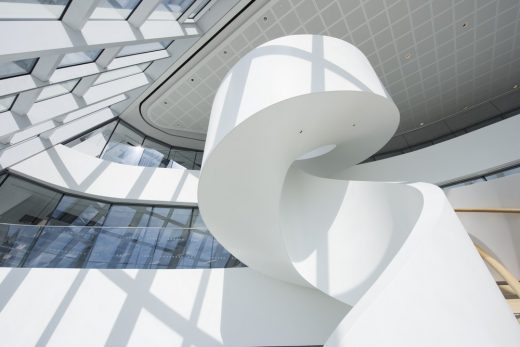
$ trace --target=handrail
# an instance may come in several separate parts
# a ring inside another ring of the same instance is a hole
[[[468,212],[487,213],[520,213],[520,208],[454,208],[455,212]]]
[[[159,229],[182,230],[192,230],[207,231],[207,229],[205,228],[181,227],[169,226],[144,226],[136,227],[114,226],[95,226],[83,225],[85,226],[79,225],[37,225],[27,224],[5,223],[0,222],[0,226],[24,227],[47,228],[65,228],[69,229],[74,228],[102,229]]]
[[[475,244],[475,246],[480,255],[483,259],[485,261],[495,270],[501,275],[516,295],[520,298],[520,284],[518,279],[500,262],[485,251],[479,246]]]

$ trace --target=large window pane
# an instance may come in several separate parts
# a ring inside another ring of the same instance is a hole
[[[131,45],[123,47],[117,56],[117,57],[121,57],[138,54],[161,50],[166,49],[174,40],[163,40],[165,41],[152,42],[148,43]]]
[[[77,268],[84,267],[86,259],[90,253],[94,241],[96,236],[96,229],[88,227],[70,226],[63,227],[51,226],[44,226],[35,243],[30,250],[27,259],[21,264],[25,267],[40,267]]]
[[[41,92],[36,101],[40,101],[54,97],[66,94],[72,91],[79,81],[79,79],[73,80],[48,86],[43,88]]]
[[[48,225],[65,225],[88,226],[99,226],[103,224],[109,208],[109,204],[92,200],[65,195],[61,200],[53,212],[49,220]]]
[[[154,207],[150,220],[149,227],[162,227],[159,231],[159,233],[151,265],[152,268],[176,268],[185,251],[187,242],[189,238],[190,232],[189,227],[191,223],[192,213],[192,208],[178,208]]]
[[[35,64],[36,64],[37,58],[32,59],[26,59],[8,62],[0,63],[0,79],[13,77],[17,76],[24,75],[31,73],[32,69],[33,69]],[[5,35],[5,33],[2,34]]]
[[[10,225],[0,224],[0,266],[5,267],[17,267],[22,266],[22,262],[26,259],[29,250],[34,243],[40,230],[40,226],[24,225]]]
[[[87,63],[93,62],[98,58],[102,51],[102,49],[96,49],[98,50],[93,50],[78,52],[74,52],[65,54],[58,66],[58,68],[66,67],[71,66]]]
[[[120,123],[116,128],[104,152],[101,157],[103,159],[124,164],[133,165],[138,165],[138,164],[143,152],[142,144],[144,137],[128,127]]]
[[[59,19],[63,13],[69,0],[0,0],[0,19]]]
[[[150,231],[145,229],[148,223],[151,212],[151,207],[118,205],[112,205],[105,221],[104,226],[98,235],[88,261],[89,266],[97,268],[101,267],[112,268],[122,268],[150,262],[155,241],[157,237],[157,230]]]
[[[78,138],[66,144],[69,147],[82,152],[89,155],[96,156],[100,155],[117,123],[118,122],[112,122],[107,124],[100,128],[81,136]]]
[[[158,142],[154,141],[150,139],[145,139],[142,146],[143,148],[143,154],[139,163],[139,166],[154,167],[167,167],[169,162],[167,158],[170,149],[169,147]]]
[[[0,112],[3,112],[9,110],[12,106],[16,97],[16,95],[11,95],[13,96],[8,96],[0,97]]]
[[[45,188],[11,176],[10,175],[0,187],[0,223],[44,225],[61,198],[61,194]]]
[[[162,0],[154,11],[149,18],[151,20],[176,20],[193,4],[195,0]]]
[[[131,14],[140,2],[142,0],[102,0],[92,14],[90,18],[93,19],[118,19],[123,20],[128,19]]]
[[[98,228],[104,221],[110,204],[65,195],[61,200],[49,219],[48,225],[43,228],[24,265],[30,267],[82,267],[93,246],[100,228]]]
[[[168,167],[173,168],[181,168],[192,169],[194,168],[196,155],[197,152],[189,150],[172,149],[170,152],[169,157],[170,162]]]

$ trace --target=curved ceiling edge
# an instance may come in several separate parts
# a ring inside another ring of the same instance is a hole
[[[208,39],[206,41],[166,78],[156,87],[139,103],[138,110],[141,119],[149,126],[160,132],[168,135],[196,141],[205,142],[206,135],[204,134],[197,133],[186,131],[167,129],[160,127],[155,124],[145,116],[147,113],[148,109],[151,105],[145,105],[149,100],[153,96],[169,82],[175,76],[190,63],[194,61],[192,60],[204,50],[207,49],[210,43],[215,43],[216,38],[222,35],[232,33],[233,29],[229,30],[231,28],[231,24],[237,24],[237,19],[249,9],[250,9],[255,2],[255,0],[251,0]],[[216,42],[217,46],[220,42]],[[263,2],[260,7],[264,5]],[[239,26],[242,23],[238,23]]]

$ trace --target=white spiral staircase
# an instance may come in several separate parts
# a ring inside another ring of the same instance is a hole
[[[351,181],[345,171],[376,152],[390,139],[398,126],[399,112],[366,57],[356,48],[341,40],[325,36],[298,35],[280,38],[261,45],[245,56],[230,70],[218,90],[212,110],[198,192],[199,207],[207,225],[217,239],[234,255],[251,268],[279,280],[321,291],[353,307],[329,338],[327,345],[373,346],[519,346],[520,329],[467,234],[441,190],[437,186],[421,183],[415,184]]]

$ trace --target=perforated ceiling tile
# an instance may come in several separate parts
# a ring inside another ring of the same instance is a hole
[[[226,72],[239,58],[258,45],[280,36],[297,33],[321,33],[344,39],[356,45],[367,55],[401,112],[401,121],[398,132],[406,132],[462,112],[464,108],[485,102],[511,90],[514,84],[520,84],[520,19],[520,1],[514,0],[507,1],[497,0],[481,1],[467,0],[393,1],[371,0],[365,1],[279,0],[270,2],[224,41],[188,74],[187,78],[178,82],[169,90],[165,91],[149,109],[147,117],[163,129],[177,129],[202,133],[206,132],[214,94]],[[516,105],[518,94],[503,101],[502,107]],[[481,108],[475,118],[481,119],[486,111],[492,116],[491,108]],[[186,128],[178,127],[180,123],[186,124]]]

